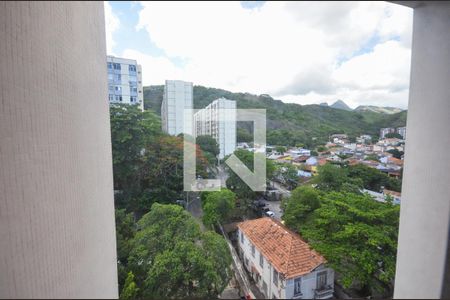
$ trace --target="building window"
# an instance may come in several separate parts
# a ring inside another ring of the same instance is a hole
[[[109,101],[114,101],[114,95],[109,94]]]
[[[108,69],[113,69],[113,67],[112,63],[109,62],[107,63]]]
[[[294,281],[294,296],[302,295],[301,294],[301,277],[299,278],[295,278]]]
[[[119,91],[118,92],[122,91],[122,90],[121,86],[115,86],[115,91]]]
[[[251,246],[252,256],[255,257],[255,246],[253,245]]]
[[[113,64],[114,70],[121,70],[121,65],[119,63],[115,63]]]
[[[114,74],[114,79],[115,81],[119,81],[120,83],[121,79],[121,74]]]
[[[132,96],[130,98],[130,102],[136,102],[136,97]]]
[[[261,252],[260,253],[260,266],[263,267],[264,267],[264,258]]]
[[[317,273],[317,290],[320,290],[325,288],[326,287],[327,279],[327,271],[324,271]]]
[[[275,269],[274,267],[273,270],[273,281],[274,285],[278,287],[278,273]]]
[[[129,71],[132,72],[136,72],[136,66],[134,65],[129,65]]]

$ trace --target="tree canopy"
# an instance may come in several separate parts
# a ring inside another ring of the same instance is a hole
[[[386,290],[392,292],[391,282],[395,275],[395,270],[399,217],[399,206],[375,201],[369,196],[343,192],[330,192],[321,197],[320,207],[314,210],[309,218],[297,220],[295,228],[299,231],[302,237],[306,238],[313,247],[326,257],[329,264],[342,276],[341,280],[345,287],[356,286],[362,291],[371,294],[378,290]]]
[[[203,151],[212,154],[215,158],[220,152],[219,145],[218,145],[216,140],[212,137],[208,135],[203,135],[201,136],[197,136],[196,138],[196,142]]]
[[[231,276],[230,270],[231,258],[225,240],[219,235],[213,232],[202,233],[198,224],[192,216],[178,205],[166,205],[155,203],[149,212],[138,221],[139,230],[135,236],[128,265],[135,275],[140,297],[150,298],[216,297],[223,291]]]
[[[231,191],[227,189],[223,189],[219,191],[209,192],[202,200],[202,206],[204,214],[203,217],[203,222],[206,226],[210,226],[215,225],[222,222],[227,219],[234,208],[236,199],[236,194]]]

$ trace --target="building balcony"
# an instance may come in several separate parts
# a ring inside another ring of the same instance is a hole
[[[332,285],[327,285],[323,287],[314,291],[315,297],[315,299],[328,299],[332,297],[333,295],[333,290],[334,292]]]

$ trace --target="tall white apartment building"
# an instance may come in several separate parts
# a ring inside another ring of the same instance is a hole
[[[161,110],[162,130],[171,135],[177,135],[184,132],[183,130],[184,122],[184,109],[193,109],[193,83],[177,80],[166,80],[165,85]],[[191,132],[191,128],[186,128],[187,133]]]
[[[220,98],[211,103],[203,109],[194,114],[194,128],[195,136],[206,135],[212,136],[217,142],[220,149],[219,158],[222,159],[227,155],[232,154],[236,148],[236,101]]]
[[[137,64],[136,60],[115,57],[113,56],[107,56],[108,82],[108,95],[110,103],[121,103],[138,105],[143,112],[143,97],[142,74],[141,66]]]
[[[403,139],[406,139],[406,127],[398,127],[397,130],[396,130],[398,134],[402,136]]]

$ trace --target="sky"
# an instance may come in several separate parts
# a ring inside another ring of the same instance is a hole
[[[107,47],[108,54],[137,60],[142,66],[143,85],[162,85],[166,79],[178,79],[192,82],[196,85],[225,89],[234,92],[247,92],[255,94],[268,94],[281,101],[302,104],[332,103],[338,99],[345,101],[352,108],[362,105],[371,105],[407,108],[408,97],[412,25],[412,9],[391,3],[381,2],[282,2],[260,1],[222,2],[112,2],[105,2],[105,16]]]

